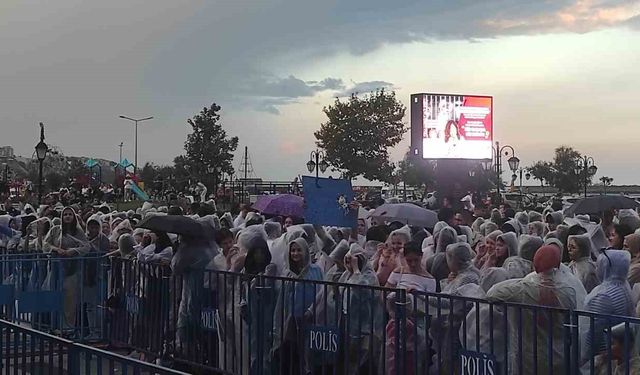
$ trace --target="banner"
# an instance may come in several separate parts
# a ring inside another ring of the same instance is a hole
[[[313,224],[354,228],[357,224],[357,210],[351,210],[348,205],[354,201],[354,195],[350,180],[323,178],[318,178],[307,176],[302,177],[305,202],[304,211],[305,222]]]

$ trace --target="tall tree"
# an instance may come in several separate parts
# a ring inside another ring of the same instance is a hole
[[[233,170],[233,153],[236,149],[238,145],[238,137],[228,137],[220,122],[220,113],[221,107],[214,103],[209,108],[205,107],[201,112],[187,121],[192,128],[193,132],[188,135],[185,144],[187,166],[190,166],[190,174],[202,180],[207,175],[211,175],[208,170],[212,170],[216,176],[210,176],[218,182],[220,173],[231,173]]]
[[[544,161],[537,161],[536,163],[526,169],[531,174],[534,179],[539,180],[542,187],[545,181],[550,185],[554,183],[555,175],[556,172],[553,167],[552,163]]]
[[[336,99],[334,104],[322,109],[328,119],[315,134],[318,147],[325,150],[328,163],[337,171],[341,171],[344,177],[351,179],[357,176],[363,176],[370,180],[390,181],[394,168],[389,160],[388,149],[398,144],[407,130],[402,120],[406,110],[405,106],[397,100],[395,93],[381,89],[364,97],[360,97],[353,93],[347,101]]]
[[[435,179],[433,162],[416,157],[413,157],[408,151],[403,160],[398,163],[398,170],[397,172],[401,180],[409,186],[417,187],[421,187],[424,185],[429,185],[433,183]]]
[[[577,161],[581,156],[580,152],[576,151],[571,147],[565,146],[561,146],[555,149],[555,154],[553,164],[553,168],[555,171],[553,181],[553,185],[562,192],[574,192],[579,191],[582,182],[580,177],[575,172]]]

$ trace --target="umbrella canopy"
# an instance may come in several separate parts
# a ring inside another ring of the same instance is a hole
[[[375,210],[370,216],[371,218],[375,218],[387,221],[398,221],[409,225],[413,225],[428,228],[433,228],[438,221],[437,215],[435,211],[429,210],[413,204],[407,203],[397,203],[395,204],[384,204],[375,209]]]
[[[203,223],[189,217],[177,215],[155,215],[147,217],[140,222],[137,226],[138,227],[156,231],[179,234],[181,235],[193,237],[209,237],[213,235],[210,228],[203,224]]]
[[[640,206],[638,202],[631,198],[620,195],[603,195],[599,196],[595,196],[581,199],[565,210],[565,215],[569,216],[577,214],[598,214],[611,209],[632,209]]]
[[[279,194],[277,195],[269,195],[259,196],[253,206],[253,208],[264,214],[287,216],[292,216],[300,218],[304,217],[304,199],[300,196],[289,194]]]

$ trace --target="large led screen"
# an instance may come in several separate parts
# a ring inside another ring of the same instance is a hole
[[[415,151],[421,149],[423,159],[491,159],[492,155],[493,123],[493,116],[492,97],[484,96],[440,94],[417,94],[412,96],[412,133],[417,135],[421,133],[421,148],[414,147]],[[417,139],[411,143],[418,143]]]

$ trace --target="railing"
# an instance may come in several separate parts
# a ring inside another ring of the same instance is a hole
[[[123,273],[111,295],[123,302],[111,311],[112,325],[108,336],[116,342],[129,343],[139,350],[158,357],[170,357],[177,362],[237,374],[290,374],[307,372],[333,374],[431,374],[564,374],[593,373],[609,367],[622,373],[635,373],[638,360],[634,343],[640,319],[610,316],[549,307],[491,302],[485,300],[431,293],[418,293],[371,286],[194,270],[182,275],[172,275],[166,266],[144,264],[114,259],[112,270],[121,269]],[[624,324],[623,336],[612,337],[611,326]]]
[[[186,374],[158,366],[113,353],[80,344],[2,320],[0,320],[0,374],[92,374]]]
[[[73,338],[78,341],[104,341],[104,313],[103,304],[106,300],[109,260],[105,258],[90,254],[82,257],[64,258],[39,253],[41,254],[12,254],[0,255],[0,318],[14,322],[24,324],[44,332],[54,333]]]
[[[59,335],[72,334],[75,340],[82,340],[93,333],[93,338],[146,353],[151,359],[160,358],[203,370],[234,374],[288,374],[309,372],[331,374],[428,374],[539,374],[618,373],[640,373],[637,339],[640,319],[604,315],[549,307],[492,302],[480,299],[431,293],[422,293],[364,285],[368,276],[355,276],[340,283],[200,270],[173,275],[167,265],[145,263],[117,258],[52,258],[44,254],[0,256],[0,303],[2,318],[22,325],[3,323],[0,337],[3,368],[25,368],[37,362],[62,368],[78,358],[87,374],[125,361],[114,354],[100,351],[61,339],[54,341],[44,331]],[[87,298],[85,276],[94,273],[98,281],[94,297]],[[70,267],[75,264],[76,283],[69,284]],[[74,303],[67,300],[69,290],[76,290]],[[621,334],[611,328],[617,325],[622,326]],[[75,354],[69,357],[71,343]],[[369,281],[376,281],[371,273]]]

